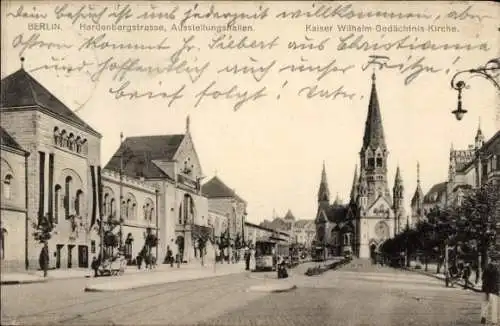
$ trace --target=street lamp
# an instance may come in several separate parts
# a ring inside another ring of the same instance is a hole
[[[468,87],[464,81],[460,80],[456,81],[458,76],[465,73],[470,74],[474,76],[479,76],[484,78],[491,82],[499,92],[500,90],[500,85],[495,78],[498,78],[498,70],[500,70],[500,57],[489,60],[484,66],[479,67],[475,69],[471,69],[459,71],[452,77],[451,84],[452,88],[458,91],[458,100],[457,109],[451,112],[455,115],[457,120],[461,120],[467,111],[462,108],[462,90]]]

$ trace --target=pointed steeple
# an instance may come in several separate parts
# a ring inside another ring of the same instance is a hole
[[[417,186],[414,194],[411,201],[412,210],[413,210],[415,214],[420,215],[423,203],[424,194],[421,188],[420,179],[420,166],[418,161],[417,163]]]
[[[357,171],[357,164],[355,167],[354,176],[351,189],[350,195],[350,199],[351,203],[355,203],[358,193],[359,179]]]
[[[321,180],[318,193],[318,201],[325,201],[329,202],[330,198],[330,195],[328,187],[326,171],[325,167],[325,163],[323,160],[323,165],[322,169]]]
[[[187,115],[186,120],[186,134],[190,132],[190,117],[191,116]]]
[[[485,138],[482,132],[481,127],[481,118],[479,118],[479,122],[477,132],[475,138],[475,146],[476,150],[481,148],[484,144]]]
[[[403,203],[404,189],[403,182],[400,170],[400,168],[398,165],[396,172],[394,184],[393,189],[393,203],[395,210],[399,210],[403,208]]]
[[[380,147],[384,149],[386,148],[384,133],[382,123],[382,118],[379,105],[375,80],[376,82],[375,72],[372,75],[372,85],[369,103],[368,112],[367,118],[365,124],[365,130],[363,140],[363,149],[370,147],[373,149]]]

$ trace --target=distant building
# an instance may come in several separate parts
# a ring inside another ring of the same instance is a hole
[[[289,209],[283,218],[278,217],[274,217],[271,221],[267,220],[263,221],[260,225],[263,227],[287,233],[289,236],[289,243],[292,244],[292,243],[301,244],[307,247],[311,247],[313,241],[315,237],[315,227],[314,220],[310,220],[304,219],[296,220],[293,214],[290,209]]]
[[[450,150],[448,174],[447,181],[436,184],[432,186],[425,196],[423,202],[424,214],[428,213],[431,208],[438,207],[443,208],[452,205],[460,204],[466,194],[469,190],[490,182],[496,183],[500,182],[500,130],[486,142],[480,126],[476,133],[473,145],[469,145],[468,149],[464,150],[455,150],[452,146]]]
[[[245,222],[245,237],[249,240],[249,244],[255,245],[256,241],[267,241],[272,240],[283,243],[290,243],[290,236],[287,232],[281,231],[271,228],[269,228],[259,225],[248,222]]]
[[[202,185],[202,194],[208,198],[208,208],[209,216],[213,216],[213,221],[210,223],[215,223],[217,226],[219,237],[225,232],[229,238],[233,249],[238,245],[243,246],[247,239],[245,239],[244,228],[247,215],[247,202],[239,196],[238,196],[236,192],[225,184],[218,176],[214,176],[214,177]]]

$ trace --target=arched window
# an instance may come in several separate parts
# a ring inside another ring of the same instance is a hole
[[[131,214],[131,210],[132,206],[131,208],[132,203],[131,199],[129,199],[126,201],[125,214],[125,218],[130,219],[132,217]]]
[[[81,216],[82,212],[83,200],[83,192],[82,190],[78,190],[76,193],[75,204],[75,212],[77,216]]]
[[[59,211],[61,200],[61,189],[62,189],[60,185],[56,185],[55,187],[54,206],[54,216],[53,220],[55,224],[58,224],[59,220]]]
[[[65,207],[65,218],[68,219],[71,213],[71,200],[70,196],[71,190],[72,180],[71,176],[67,176],[65,180],[65,195],[64,199]]]
[[[150,219],[148,220],[152,221],[153,220],[154,212],[154,208],[151,208],[150,213]]]
[[[7,174],[4,179],[3,182],[3,190],[2,188],[3,195],[5,199],[11,199],[12,195],[12,185],[13,177],[11,174]]]
[[[183,207],[182,202],[179,207],[179,211],[178,222],[179,224],[183,224]]]
[[[373,157],[369,157],[368,160],[368,168],[374,168],[374,159]]]
[[[122,219],[126,217],[126,204],[127,206],[125,199],[122,198],[121,201],[120,212],[119,212],[121,220]]]
[[[182,212],[183,214],[182,219],[182,223],[186,224],[187,223],[192,223],[194,220],[195,211],[194,210],[194,203],[192,198],[187,193],[184,197],[183,202],[183,208]]]
[[[58,145],[60,144],[60,140],[58,139],[60,139],[59,128],[57,127],[55,127],[53,133],[54,140],[54,144]]]
[[[67,147],[67,135],[66,130],[62,130],[60,139],[60,146],[63,147]]]
[[[115,199],[113,198],[110,199],[109,208],[109,215],[107,216],[114,217],[115,213]]]
[[[383,160],[381,155],[380,152],[377,156],[376,163],[377,167],[382,167],[383,163]]]
[[[109,212],[109,195],[107,192],[104,196],[103,203],[103,212],[104,216],[108,216]]]
[[[68,147],[70,150],[74,150],[74,137],[73,133],[70,133],[68,139]]]
[[[81,138],[82,137],[78,136],[75,141],[76,152],[79,153],[81,152]]]

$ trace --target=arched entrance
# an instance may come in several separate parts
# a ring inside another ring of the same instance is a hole
[[[184,254],[184,237],[180,235],[177,237],[175,242],[177,246],[177,251],[181,260],[181,262],[182,262]]]

